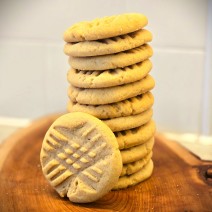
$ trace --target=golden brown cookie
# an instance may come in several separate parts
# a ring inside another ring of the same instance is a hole
[[[70,64],[72,68],[80,70],[86,70],[90,71],[99,70],[103,70],[121,68],[135,64],[143,61],[149,58],[153,55],[153,51],[150,45],[146,44],[143,45],[136,48],[114,54],[104,55],[100,56],[84,57],[74,57],[70,56],[69,59],[69,64]]]
[[[127,13],[129,14],[124,14],[111,16],[100,18],[95,19],[91,21],[86,21],[77,23],[67,29],[64,33],[64,40],[67,42],[76,42],[88,40],[96,40],[113,37],[125,34],[136,31],[142,28],[147,25],[148,21],[146,17],[142,14],[134,13]]]
[[[141,159],[137,161],[131,163],[125,164],[123,166],[122,172],[120,176],[121,177],[126,175],[130,175],[135,173],[144,167],[149,161],[151,159],[153,154],[152,151],[149,153]]]
[[[143,158],[149,153],[152,151],[154,144],[154,137],[152,137],[144,143],[140,145],[133,147],[132,147],[128,149],[121,150],[121,155],[123,164],[131,163],[139,160]]]
[[[130,148],[134,146],[140,145],[144,143],[151,138],[155,134],[156,128],[155,122],[152,120],[147,123],[139,127],[128,130],[117,132],[115,132],[115,135],[117,139],[117,141],[119,145],[119,149],[126,149]]]
[[[77,88],[71,85],[70,85],[68,93],[68,95],[71,99],[72,102],[77,102],[81,104],[96,105],[101,105],[113,103],[122,101],[141,94],[145,93],[153,88],[155,84],[154,79],[149,75],[146,76],[146,77],[141,80],[131,83],[123,85],[106,88],[97,89],[93,88],[87,89]]]
[[[98,88],[111,87],[115,86],[134,82],[143,79],[150,71],[152,67],[152,64],[150,60],[145,60],[145,61],[129,66],[122,68],[113,69],[102,71],[82,71],[74,69],[70,69],[67,75],[67,79],[73,86],[81,88]]]
[[[69,101],[68,103],[67,110],[70,112],[83,112],[88,113],[100,119],[108,119],[127,116],[139,114],[140,113],[151,108],[154,102],[154,97],[151,92],[147,92],[145,93],[119,102],[103,105],[88,105],[80,104],[76,102]]]
[[[112,119],[103,120],[104,123],[108,125],[113,132],[121,131],[135,128],[141,126],[145,124],[151,120],[153,114],[153,110],[151,109],[149,109],[139,114],[129,116],[121,117],[116,118]]]
[[[97,56],[102,55],[112,54],[124,51],[135,48],[144,44],[151,41],[152,39],[152,34],[148,30],[142,29],[137,31],[127,34],[115,37],[92,41],[87,41],[70,43],[66,43],[64,47],[64,53],[70,56],[79,57]]]
[[[141,182],[142,182],[150,177],[151,177],[153,170],[154,167],[153,162],[151,159],[144,167],[137,172],[131,175],[120,177],[118,182],[113,189],[113,190],[124,189],[135,185]]]

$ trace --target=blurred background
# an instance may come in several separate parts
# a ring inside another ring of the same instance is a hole
[[[68,99],[67,94],[68,83],[66,81],[66,74],[69,68],[67,56],[63,52],[63,31],[76,22],[93,19],[99,17],[130,12],[137,12],[145,14],[149,20],[147,28],[153,33],[154,39],[151,44],[154,50],[152,75],[156,81],[156,86],[153,92],[155,96],[154,117],[159,132],[188,133],[207,136],[212,136],[212,14],[212,1],[208,0],[151,0],[147,1],[141,0],[106,0],[76,0],[40,0],[36,1],[30,0],[0,0],[0,124],[9,124],[24,125],[30,121],[51,113],[65,111]]]

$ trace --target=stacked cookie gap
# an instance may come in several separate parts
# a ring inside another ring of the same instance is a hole
[[[152,153],[154,142],[155,124],[152,118],[153,112],[152,107],[154,102],[154,98],[151,92],[155,84],[154,80],[150,73],[152,66],[150,58],[153,54],[152,47],[148,44],[152,39],[152,34],[148,30],[144,29],[148,22],[147,18],[141,14],[125,14],[114,16],[106,17],[87,22],[82,22],[74,25],[64,32],[64,39],[66,43],[64,47],[64,51],[69,57],[69,63],[71,67],[67,74],[67,78],[70,85],[68,92],[69,99],[68,108],[68,112],[84,112],[92,115],[102,120],[114,133],[117,139],[122,158],[123,166],[122,172],[118,182],[114,189],[120,189],[129,187],[145,180],[151,176],[153,170]]]

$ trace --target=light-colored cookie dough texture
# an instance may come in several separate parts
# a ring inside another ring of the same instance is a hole
[[[139,160],[143,158],[149,153],[152,151],[154,144],[154,137],[152,137],[144,143],[140,145],[133,147],[132,147],[128,149],[121,150],[121,152],[122,160],[123,164],[131,163]]]
[[[64,40],[67,42],[76,42],[88,40],[96,40],[101,39],[118,36],[121,35],[136,31],[142,28],[147,25],[148,21],[147,17],[142,14],[134,13],[130,13],[126,14],[123,14],[94,19],[94,20],[90,21],[86,21],[77,23],[68,28],[64,33]]]
[[[117,141],[119,145],[119,149],[127,149],[135,146],[140,145],[144,143],[152,137],[154,136],[156,130],[156,126],[154,121],[152,120],[147,123],[139,127],[128,130],[117,132],[115,132],[115,135],[117,139]]]
[[[115,86],[134,82],[140,80],[146,76],[150,71],[152,67],[152,65],[151,61],[147,59],[145,61],[122,68],[112,69],[107,70],[103,71],[82,71],[74,69],[70,69],[67,75],[68,80],[73,86],[81,88],[98,88],[111,87]]]
[[[136,96],[147,92],[154,88],[155,82],[153,78],[149,75],[146,76],[146,77],[141,80],[131,83],[107,88],[95,89],[96,88],[87,89],[77,88],[71,85],[70,85],[68,93],[68,95],[71,99],[72,102],[77,102],[81,104],[98,105],[108,104],[122,101]]]
[[[137,172],[131,175],[120,177],[118,182],[114,188],[113,189],[113,190],[124,189],[135,185],[141,182],[142,182],[152,176],[154,165],[152,160],[150,160],[144,167]]]
[[[151,120],[153,114],[153,110],[151,109],[149,109],[139,114],[129,116],[121,117],[116,118],[112,119],[103,120],[104,123],[108,125],[113,132],[121,131],[130,129],[138,127],[145,124]]]
[[[40,156],[43,174],[53,187],[62,197],[66,196],[73,202],[83,203],[95,201],[111,190],[117,182],[122,169],[122,161],[116,138],[110,129],[100,120],[88,114],[76,112],[77,113],[68,113],[58,118],[51,126],[47,132],[43,141]]]
[[[110,69],[121,68],[135,64],[145,60],[149,58],[153,55],[153,51],[150,45],[146,44],[143,45],[136,48],[114,54],[98,56],[88,57],[74,57],[70,56],[69,59],[69,64],[70,64],[72,68],[80,70],[105,70]]]
[[[88,41],[73,43],[66,43],[64,47],[64,53],[70,56],[79,57],[95,56],[102,55],[112,54],[128,50],[142,45],[152,40],[152,34],[148,30],[142,29],[131,33],[119,36],[105,39],[92,41]]]
[[[103,105],[88,105],[80,104],[76,102],[75,103],[71,101],[68,102],[67,110],[70,112],[83,112],[88,113],[100,119],[109,119],[113,118],[122,117],[139,114],[140,113],[151,108],[154,102],[154,97],[151,92],[147,92],[145,93],[119,102]]]
[[[122,177],[122,176],[134,174],[136,172],[142,169],[149,161],[152,157],[153,153],[152,151],[149,153],[141,159],[137,161],[131,163],[125,164],[123,166],[122,172],[120,176]]]

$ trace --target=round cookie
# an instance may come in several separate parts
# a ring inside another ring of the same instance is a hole
[[[90,71],[97,70],[104,70],[111,69],[120,68],[132,65],[140,62],[145,60],[149,58],[153,55],[153,51],[151,47],[147,44],[143,45],[126,51],[113,54],[99,56],[87,57],[74,57],[70,56],[69,59],[69,64],[70,64],[72,68],[80,70],[86,70]]]
[[[73,202],[83,203],[95,201],[112,189],[118,180],[122,169],[122,161],[116,138],[110,129],[100,120],[88,114],[78,112],[66,114],[60,117],[51,125],[44,138],[41,149],[40,158],[43,174],[49,182],[59,194],[62,197],[66,196]]]
[[[115,37],[98,40],[93,41],[89,41],[70,43],[66,43],[64,47],[64,53],[67,55],[77,57],[83,57],[94,56],[112,54],[124,51],[135,48],[144,44],[145,43],[150,42],[152,39],[152,35],[150,31],[143,29],[127,34]]]
[[[71,101],[68,102],[67,110],[70,112],[83,112],[88,113],[100,119],[108,119],[127,116],[134,115],[138,114],[152,107],[152,106],[154,102],[154,97],[151,92],[147,92],[145,93],[119,102],[103,105],[88,105],[80,104],[75,102],[75,103]]]
[[[135,128],[136,128],[145,124],[151,120],[153,114],[153,110],[151,109],[149,109],[139,114],[123,117],[113,118],[115,119],[101,120],[114,132],[121,131],[130,129]]]
[[[106,70],[101,72],[99,71],[82,71],[74,69],[70,69],[67,75],[68,80],[73,86],[81,88],[99,88],[110,87],[125,84],[134,82],[140,80],[146,76],[150,71],[152,67],[152,65],[151,61],[147,59],[145,61],[122,68],[112,69]]]
[[[133,174],[143,168],[149,161],[152,157],[153,154],[152,151],[149,153],[141,159],[137,161],[131,163],[125,164],[123,166],[122,171],[120,177],[127,175],[129,175]]]
[[[81,104],[98,105],[108,104],[121,101],[141,94],[151,90],[154,87],[155,83],[153,78],[149,75],[146,76],[146,77],[138,81],[131,83],[123,85],[106,88],[97,89],[93,88],[87,89],[77,88],[71,85],[70,85],[68,93],[68,96],[71,98],[72,102],[77,102]]]
[[[135,185],[141,182],[142,182],[147,179],[152,175],[153,169],[154,167],[153,162],[151,159],[144,167],[137,172],[131,175],[120,177],[118,182],[114,188],[112,189],[115,190],[127,188],[131,186]]]
[[[109,16],[101,18],[98,18],[91,21],[85,21],[77,23],[68,28],[64,33],[64,40],[67,42],[76,42],[88,40],[96,40],[101,39],[118,36],[123,34],[127,34],[131,32],[136,31],[142,28],[147,25],[148,21],[148,19],[143,14],[133,13],[127,13],[129,14],[125,14]]]
[[[156,126],[154,121],[152,120],[147,123],[139,127],[128,130],[117,132],[115,132],[115,135],[117,139],[117,141],[119,145],[119,149],[127,149],[135,146],[140,145],[144,143],[151,138],[154,134],[156,130]]]
[[[143,144],[133,147],[132,147],[128,149],[121,150],[122,163],[125,164],[131,163],[139,160],[145,157],[148,153],[152,151],[154,144],[154,137],[152,137]]]

